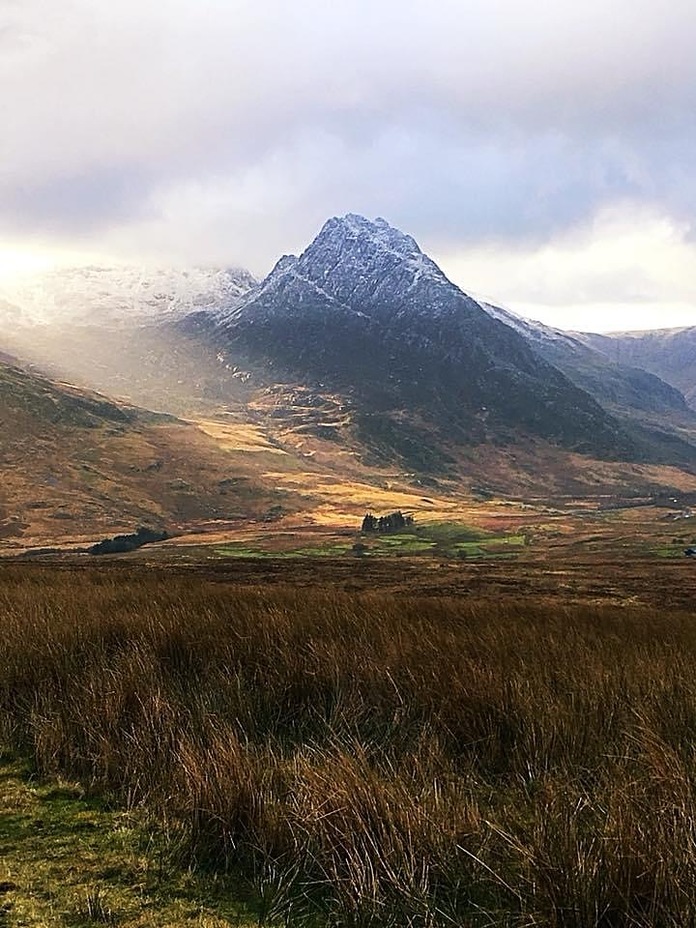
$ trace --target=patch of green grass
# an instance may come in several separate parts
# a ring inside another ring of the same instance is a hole
[[[432,550],[436,544],[431,540],[417,536],[415,533],[399,533],[397,534],[391,534],[377,535],[374,540],[374,551],[384,553],[406,553],[417,554]]]
[[[170,859],[162,833],[150,827],[144,815],[112,808],[106,800],[89,797],[80,785],[59,781],[37,781],[27,763],[12,754],[0,751],[0,925],[28,928],[86,928],[97,925],[117,925],[126,928],[162,928],[187,924],[199,928],[224,928],[231,925],[250,926],[258,921],[244,903],[237,901],[243,893],[223,880],[207,881],[175,866]]]
[[[349,552],[352,548],[352,544],[331,544],[324,546],[312,546],[296,549],[290,552],[286,552],[286,556],[305,556],[309,557],[320,556],[340,556]]]
[[[493,535],[460,523],[447,522],[443,523],[432,523],[414,526],[414,535],[424,543],[428,541],[433,552],[441,556],[454,558],[492,556],[512,556],[513,552],[505,549],[512,547],[522,547],[525,543],[525,537],[519,534]]]
[[[439,557],[456,559],[462,557],[510,557],[517,553],[512,549],[525,546],[525,536],[518,534],[492,535],[459,523],[443,523],[418,524],[400,532],[363,534],[360,541],[366,545],[365,556],[417,556],[431,553]],[[254,544],[230,542],[214,548],[214,555],[225,558],[284,558],[307,557],[338,557],[350,554],[353,549],[353,542],[338,542],[329,539],[325,544],[303,545],[298,539],[298,546],[279,550]]]
[[[487,537],[485,532],[464,524],[455,522],[434,522],[414,525],[414,533],[419,537],[426,538],[441,545],[453,545],[459,543],[478,541]]]
[[[270,552],[264,551],[258,548],[253,548],[246,545],[232,543],[224,546],[215,548],[214,553],[219,556],[224,557],[257,558],[270,556]]]
[[[380,555],[418,555],[431,553],[439,557],[452,558],[490,556],[510,556],[514,553],[508,550],[503,552],[497,549],[524,546],[525,540],[523,535],[511,535],[495,536],[463,524],[454,522],[432,522],[434,523],[415,524],[407,530],[391,533],[363,535],[364,541],[369,545],[369,553]]]
[[[662,558],[684,558],[684,546],[671,544],[664,544],[660,545],[651,545],[647,548],[650,553]]]
[[[480,556],[483,554],[483,550],[479,544],[474,542],[461,542],[456,544],[449,549],[447,549],[447,553],[451,556],[465,557],[476,556]]]
[[[494,538],[493,538],[490,543],[495,545],[514,546],[524,546],[526,543],[526,539],[524,535],[516,534],[512,534]]]
[[[274,558],[317,557],[332,557],[344,555],[351,550],[352,545],[344,543],[340,544],[332,543],[324,545],[308,546],[282,550],[271,550],[251,547],[246,545],[241,545],[232,544],[215,548],[215,554],[222,557],[255,558]]]

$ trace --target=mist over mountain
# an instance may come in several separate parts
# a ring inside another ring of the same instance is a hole
[[[61,269],[28,276],[2,287],[0,301],[0,344],[45,374],[110,394],[135,404],[178,415],[213,409],[224,397],[234,394],[237,384],[229,371],[206,349],[185,337],[172,323],[197,310],[210,310],[232,303],[257,283],[248,271],[238,268],[152,268],[124,266]]]
[[[662,338],[663,360],[643,364],[636,351],[646,340],[631,336],[613,338],[566,332],[523,319],[490,304],[477,302],[452,283],[410,236],[379,220],[351,214],[330,219],[300,256],[284,255],[263,282],[241,269],[76,268],[41,274],[5,290],[0,303],[0,345],[39,371],[150,409],[193,417],[231,411],[238,417],[264,422],[280,433],[343,442],[376,462],[398,461],[415,470],[447,470],[463,449],[485,446],[505,448],[538,442],[608,460],[648,461],[690,467],[695,463],[696,420],[678,386],[689,381],[689,339]],[[685,344],[680,384],[670,371],[670,350]]]
[[[56,269],[24,276],[0,285],[0,328],[9,318],[13,325],[34,327],[40,325],[126,327],[138,324],[180,318],[197,309],[210,308],[230,301],[248,291],[257,282],[253,276],[243,268],[200,268],[142,267],[126,265],[109,267],[92,266]]]

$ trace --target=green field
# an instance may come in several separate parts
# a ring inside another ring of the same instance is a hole
[[[300,536],[294,540],[269,534],[264,537],[260,532],[256,542],[232,542],[214,546],[215,556],[233,558],[260,558],[323,557],[352,556],[358,553],[362,556],[430,556],[449,559],[459,559],[465,557],[513,557],[525,548],[526,536],[517,533],[501,534],[487,533],[456,522],[434,522],[415,525],[399,532],[377,533],[355,533],[352,541],[338,542],[332,538],[308,546]]]
[[[511,556],[524,548],[526,541],[524,535],[512,533],[499,535],[482,531],[457,522],[428,522],[421,524],[415,524],[407,530],[394,533],[363,535],[362,539],[368,547],[368,553],[412,555],[431,554],[440,558],[483,557]]]

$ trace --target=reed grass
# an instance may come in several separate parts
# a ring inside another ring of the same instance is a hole
[[[632,928],[696,925],[696,615],[642,608],[344,594],[325,590],[240,588],[177,575],[28,569],[0,575],[0,722],[3,739],[31,754],[40,773],[60,773],[156,815],[182,864],[241,873],[255,882],[267,923],[396,926],[485,925]]]

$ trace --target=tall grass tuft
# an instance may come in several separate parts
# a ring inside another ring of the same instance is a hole
[[[0,589],[0,724],[4,739],[32,754],[40,772],[66,774],[156,815],[183,863],[218,870],[234,870],[256,882],[265,922],[376,926],[486,925],[630,928],[696,925],[696,629],[693,615],[630,607],[593,607],[341,594],[327,591],[242,589],[174,576],[82,571],[78,579],[60,572],[14,569],[2,573]]]

